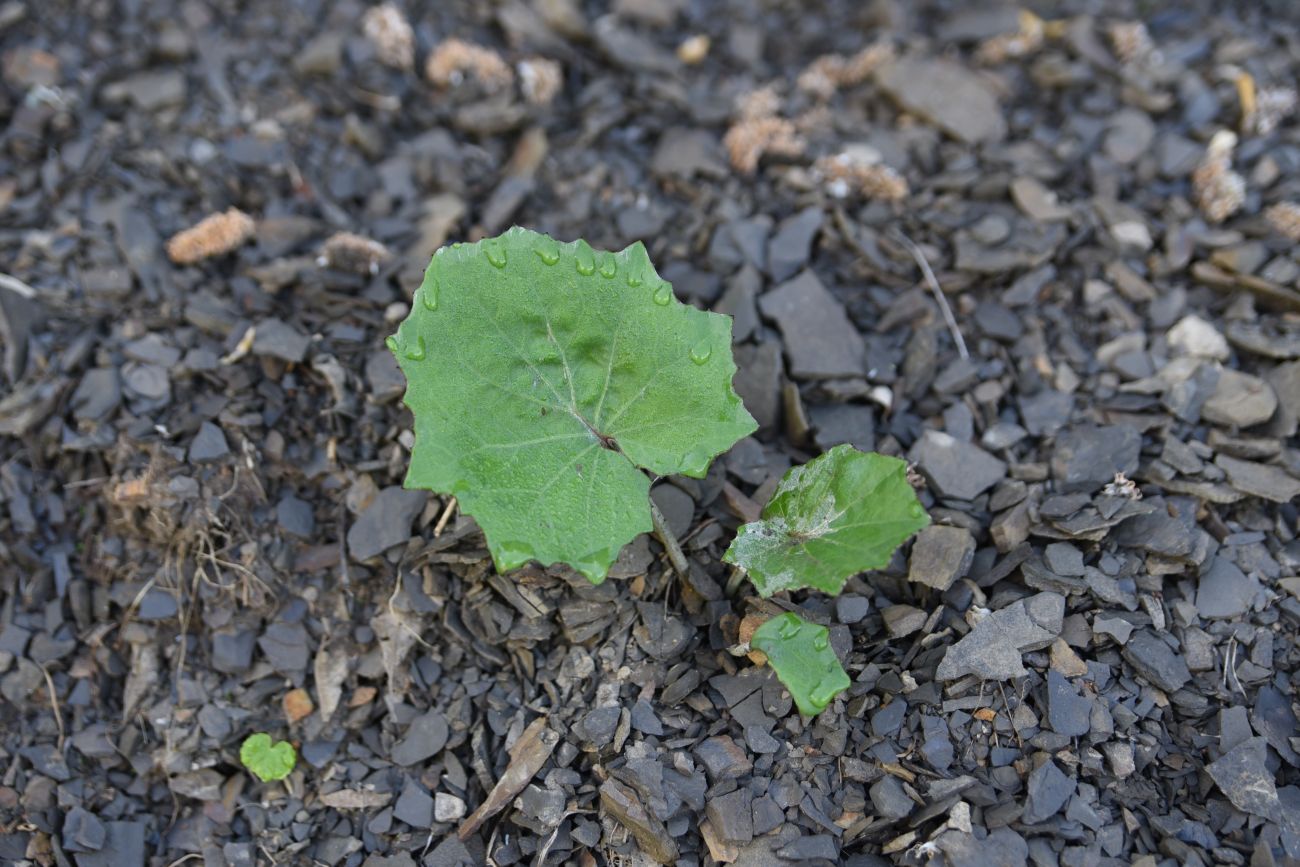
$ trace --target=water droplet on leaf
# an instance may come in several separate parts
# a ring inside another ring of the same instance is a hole
[[[484,253],[490,264],[496,268],[501,269],[505,267],[507,263],[506,253],[503,247],[497,241],[482,241]]]
[[[644,276],[642,270],[634,266],[627,271],[627,282],[629,287],[636,288],[640,287],[644,281]]]
[[[543,237],[539,242],[536,252],[540,259],[548,266],[554,265],[560,260],[560,255],[558,244],[552,239],[548,237]]]
[[[433,311],[438,308],[439,300],[438,284],[432,280],[428,280],[422,287],[419,293],[422,305],[426,310]]]
[[[604,252],[602,255],[599,270],[602,276],[608,279],[615,277],[617,273],[617,263],[612,253]]]
[[[578,241],[577,250],[575,256],[577,272],[585,277],[594,274],[596,267],[594,253],[591,247],[583,241]]]
[[[789,615],[782,615],[782,621],[778,628],[779,635],[782,639],[789,640],[797,636],[800,630],[800,623],[796,617]]]
[[[707,338],[702,340],[691,349],[689,353],[690,359],[697,365],[703,365],[710,359],[712,351],[710,343]]]
[[[656,289],[652,297],[655,304],[662,306],[667,306],[673,298],[673,294],[670,284],[665,283]]]
[[[814,637],[812,643],[813,648],[818,651],[823,651],[828,649],[829,645],[828,633],[822,632]]]
[[[920,503],[913,503],[910,508],[910,513],[913,518],[919,519],[925,517],[925,511],[923,507]]]
[[[399,345],[395,335],[390,335],[385,340],[385,344],[389,350],[395,354],[399,352]]]
[[[424,339],[422,335],[417,335],[414,344],[405,348],[403,355],[409,360],[414,361],[423,360],[426,356],[426,348]]]

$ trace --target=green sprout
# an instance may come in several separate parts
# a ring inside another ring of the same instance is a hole
[[[240,760],[249,771],[264,782],[276,781],[286,778],[296,765],[297,758],[293,745],[287,741],[273,742],[269,734],[260,732],[248,736],[241,745]]]

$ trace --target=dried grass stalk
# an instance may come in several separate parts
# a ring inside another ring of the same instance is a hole
[[[192,264],[199,261],[228,253],[238,248],[254,235],[256,226],[252,217],[233,207],[222,213],[210,215],[194,226],[175,235],[167,242],[166,249],[169,258],[176,264]]]

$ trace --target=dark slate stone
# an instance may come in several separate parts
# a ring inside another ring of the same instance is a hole
[[[203,422],[195,436],[191,442],[188,453],[188,459],[190,463],[201,463],[217,460],[229,454],[229,448],[223,431],[217,426],[210,422]]]
[[[798,838],[776,851],[778,856],[789,861],[804,862],[815,860],[837,861],[839,856],[838,847],[834,838],[828,834],[804,836]]]
[[[1065,804],[1075,790],[1075,782],[1061,771],[1050,758],[1031,773],[1027,782],[1027,800],[1022,819],[1026,824],[1035,824],[1045,821],[1055,815]]]
[[[871,719],[871,728],[873,736],[882,737],[889,737],[897,733],[901,727],[907,712],[907,702],[901,698],[896,696],[891,702],[875,712]]]
[[[790,373],[797,378],[810,379],[861,376],[864,371],[865,345],[861,334],[849,319],[842,304],[826,289],[813,271],[807,270],[760,297],[759,306],[764,316],[775,322],[782,334]]]
[[[781,417],[781,398],[780,393],[783,370],[780,343],[774,339],[761,342],[755,345],[747,344],[736,347],[734,351],[737,372],[733,380],[734,387],[746,407],[762,430],[769,430],[776,426]]]
[[[752,797],[748,787],[742,787],[730,793],[709,800],[706,809],[706,816],[712,824],[714,831],[725,840],[735,843],[748,843],[754,836]]]
[[[820,206],[811,206],[782,221],[777,227],[768,244],[768,271],[773,280],[780,281],[789,278],[805,266],[811,253],[813,241],[824,220],[824,213]]]
[[[695,755],[705,767],[711,780],[715,782],[727,779],[737,779],[753,770],[753,764],[746,752],[731,737],[719,735],[707,739],[695,747]]]
[[[1265,685],[1259,689],[1251,713],[1251,721],[1254,728],[1283,759],[1294,767],[1300,767],[1300,758],[1290,744],[1289,739],[1300,733],[1300,727],[1291,706],[1291,700],[1279,690],[1270,685]]]
[[[764,796],[755,799],[752,803],[753,813],[753,835],[762,835],[774,830],[784,823],[784,810],[770,797]]]
[[[442,750],[448,740],[449,730],[447,722],[443,714],[436,710],[430,710],[412,721],[401,740],[394,745],[390,758],[396,765],[409,766],[427,760]]]
[[[257,324],[252,348],[253,354],[275,357],[287,362],[298,363],[304,360],[311,339],[302,334],[291,326],[278,319],[267,319]]]
[[[146,862],[145,838],[146,826],[145,822],[107,822],[105,826],[105,839],[103,844],[97,851],[77,853],[75,859],[78,867],[128,867],[143,866]]]
[[[924,741],[921,746],[921,752],[926,761],[937,771],[946,771],[954,759],[954,750],[946,720],[940,717],[926,715],[921,718]]]
[[[1204,768],[1219,788],[1238,809],[1273,821],[1279,820],[1281,809],[1273,774],[1268,768],[1266,762],[1267,741],[1260,736],[1243,742]]]
[[[860,450],[869,452],[875,450],[874,413],[869,407],[855,404],[831,404],[809,407],[809,414],[814,433],[814,439],[819,449],[828,450],[834,446],[847,443]]]
[[[1142,439],[1140,431],[1129,425],[1098,426],[1090,424],[1083,424],[1066,429],[1058,435],[1051,461],[1053,475],[1059,492],[1094,492],[1113,480],[1116,473],[1133,474],[1137,468]]]
[[[870,787],[869,795],[878,816],[889,819],[900,819],[909,815],[916,806],[915,802],[905,792],[901,780],[891,774],[887,774]]]
[[[79,806],[74,806],[65,814],[62,832],[63,849],[73,852],[95,852],[101,850],[107,841],[107,832],[103,823],[93,814]]]
[[[120,379],[116,368],[93,368],[85,373],[70,400],[70,405],[77,419],[83,421],[99,421],[105,418],[120,404],[122,395]]]
[[[929,430],[913,446],[907,457],[915,463],[939,496],[970,501],[1006,476],[1006,464],[975,445],[958,440],[945,433]]]
[[[269,624],[257,644],[272,667],[282,673],[289,674],[305,670],[309,660],[309,637],[304,627],[299,623],[286,623],[281,620]]]
[[[310,538],[314,530],[314,512],[310,503],[288,493],[277,503],[277,519],[280,526],[284,531],[300,538]]]
[[[574,727],[574,734],[578,737],[585,748],[598,750],[608,746],[612,741],[620,719],[621,711],[618,706],[607,706],[593,709],[585,714]]]
[[[174,593],[155,587],[147,591],[144,595],[137,610],[137,615],[141,620],[154,622],[169,619],[177,615],[179,606]]]
[[[393,546],[405,543],[411,537],[411,524],[423,508],[427,498],[426,492],[418,490],[406,490],[399,486],[390,486],[381,490],[361,513],[348,531],[347,538],[348,549],[353,559],[362,562],[382,553]]]
[[[1053,669],[1047,672],[1049,721],[1053,731],[1066,736],[1075,737],[1087,734],[1090,727],[1089,721],[1092,701],[1079,695],[1072,684],[1059,672]]]
[[[1247,613],[1260,587],[1259,580],[1246,574],[1226,557],[1217,555],[1208,571],[1199,577],[1195,601],[1198,616],[1208,619],[1238,618]]]
[[[394,817],[415,828],[429,828],[433,822],[434,798],[413,780],[408,779],[400,795],[394,804],[393,813]]]
[[[1029,863],[1029,849],[1024,839],[1010,828],[1002,827],[989,832],[984,838],[977,838],[973,834],[952,830],[946,831],[935,840],[936,844],[945,856],[948,864],[964,867],[1023,867]]]
[[[1059,542],[1048,544],[1044,550],[1044,560],[1049,569],[1058,575],[1070,577],[1076,577],[1085,575],[1085,568],[1082,552],[1073,545],[1066,542]]]
[[[1155,633],[1147,628],[1134,633],[1122,650],[1122,655],[1137,672],[1165,692],[1174,692],[1183,687],[1192,677],[1183,657],[1175,652]]]
[[[665,733],[662,723],[655,712],[652,704],[644,699],[638,699],[631,709],[630,714],[630,723],[632,728],[644,734],[656,736],[661,736]]]
[[[257,638],[256,633],[251,630],[243,630],[234,633],[218,632],[213,634],[211,664],[218,671],[229,674],[241,674],[247,671],[251,664]]]
[[[871,610],[870,600],[862,595],[845,594],[836,598],[836,619],[843,624],[855,624],[864,619]]]

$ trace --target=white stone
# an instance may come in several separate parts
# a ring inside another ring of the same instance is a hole
[[[1226,338],[1210,323],[1195,315],[1186,315],[1167,332],[1166,337],[1169,347],[1175,354],[1224,361],[1229,358],[1230,350]]]
[[[434,814],[437,822],[451,822],[456,821],[464,817],[467,811],[467,805],[460,797],[444,792],[435,793]]]

